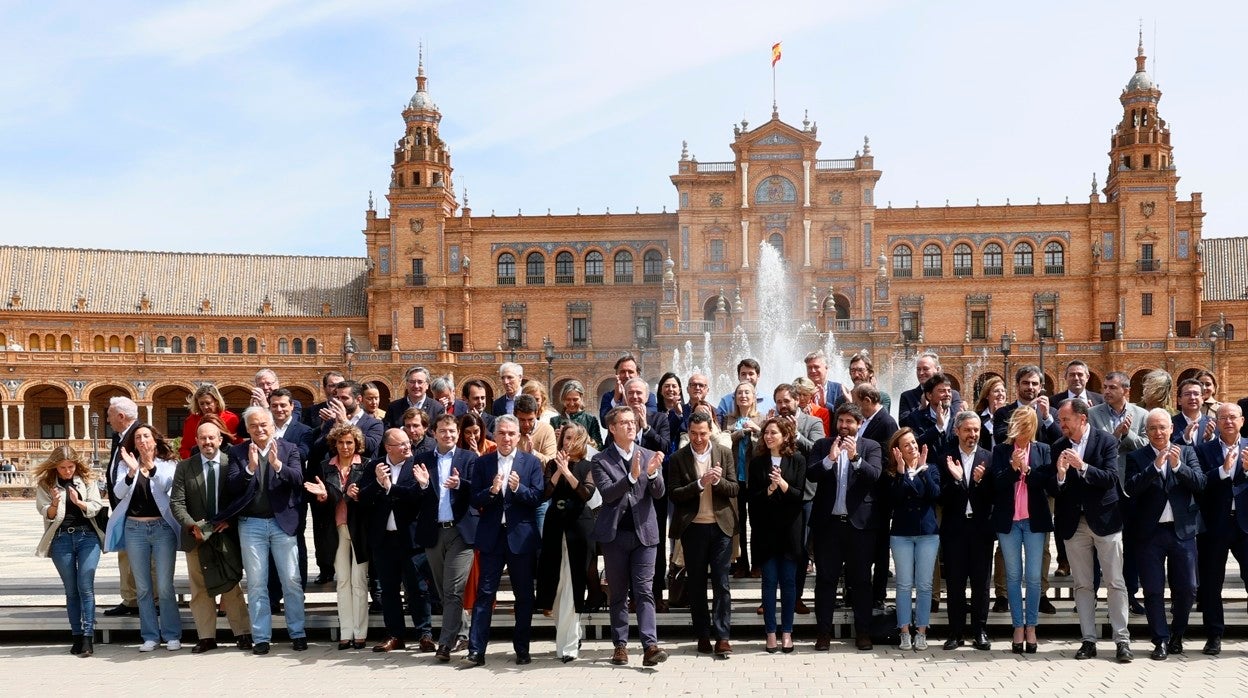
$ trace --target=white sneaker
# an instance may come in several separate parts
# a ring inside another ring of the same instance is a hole
[[[166,646],[169,651],[179,651],[182,646],[180,640],[167,641]]]
[[[928,648],[927,638],[925,633],[916,633],[914,641],[914,651],[926,651]]]
[[[139,647],[139,652],[150,652],[154,651],[158,647],[158,643],[154,641],[144,641]]]
[[[908,631],[901,634],[900,644],[899,647],[901,650],[908,651],[912,649],[913,647],[910,633]]]

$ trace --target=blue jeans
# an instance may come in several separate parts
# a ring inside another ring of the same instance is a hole
[[[273,518],[240,517],[238,523],[244,569],[247,578],[248,608],[253,639],[256,643],[272,641],[271,611],[268,591],[269,557],[274,561],[284,594],[284,612],[290,639],[306,637],[304,597],[299,570],[296,538],[282,530]]]
[[[776,632],[777,626],[775,615],[776,594],[778,584],[781,597],[781,616],[780,631],[784,633],[792,633],[796,600],[796,560],[784,557],[773,557],[762,561],[761,571],[762,577],[762,602],[765,630],[768,634]]]
[[[909,627],[913,616],[915,627],[926,628],[930,622],[930,616],[934,569],[939,547],[939,534],[913,536],[890,536],[890,545],[896,569],[896,608],[899,627]],[[912,615],[912,590],[917,589],[916,607]]]
[[[77,528],[74,533],[58,532],[51,541],[48,553],[62,581],[65,591],[69,621],[73,635],[93,635],[95,619],[94,579],[101,553],[100,539],[89,523],[86,527]]]
[[[181,621],[174,585],[174,569],[177,546],[177,536],[173,529],[162,519],[151,521],[143,521],[127,518],[125,522],[125,548],[134,578],[139,609],[141,638],[146,642],[152,642],[181,640]],[[152,595],[154,583],[160,605],[160,614],[158,617]],[[152,580],[152,567],[154,559],[156,579]]]
[[[1007,534],[997,533],[1006,570],[1006,585],[1013,627],[1036,626],[1038,622],[1038,608],[1041,597],[1041,571],[1044,548],[1044,532],[1031,532],[1029,520],[1015,521]],[[1027,606],[1024,610],[1022,587],[1025,573]]]

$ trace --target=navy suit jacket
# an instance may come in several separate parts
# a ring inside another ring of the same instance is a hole
[[[406,394],[390,403],[386,409],[385,428],[403,428],[403,416],[407,409],[413,406],[409,401]],[[427,394],[420,408],[429,415],[431,425],[437,418],[446,410],[439,401]]]
[[[1220,439],[1215,428],[1213,432],[1211,439],[1205,439],[1204,434],[1208,424],[1216,422],[1215,418],[1202,414],[1198,421],[1198,428],[1193,440],[1190,444],[1184,440],[1186,430],[1191,422],[1180,412],[1172,416],[1173,431],[1171,441],[1177,444],[1185,444],[1193,448],[1206,441]]]
[[[277,451],[282,467],[280,472],[274,473],[265,458],[256,467],[268,468],[264,476],[270,506],[276,523],[285,533],[294,536],[298,529],[300,512],[303,500],[303,485],[302,458],[296,445],[280,439],[274,439],[272,445]],[[250,502],[255,495],[259,479],[247,473],[250,440],[228,448],[229,461],[226,473],[227,491],[233,498],[229,506],[219,513],[217,520],[225,520],[237,516]]]
[[[910,428],[915,432],[917,444],[928,447],[928,464],[939,464],[942,453],[958,442],[953,430],[954,420],[954,412],[949,413],[944,430],[939,429],[929,407],[924,409],[916,409],[910,412],[901,424]]]
[[[384,545],[389,514],[393,513],[400,540],[405,551],[385,551],[390,554],[414,550],[421,547],[417,532],[420,517],[427,511],[431,500],[434,504],[434,512],[436,517],[436,496],[432,481],[429,487],[421,488],[414,476],[414,459],[410,457],[404,461],[397,477],[392,476],[389,492],[380,486],[376,478],[376,465],[385,462],[385,457],[367,463],[359,484],[359,501],[365,508],[370,542],[375,546]]]
[[[457,470],[460,480],[459,487],[449,491],[453,518],[462,538],[470,545],[474,543],[478,519],[476,512],[471,509],[472,487],[472,470],[478,456],[470,450],[456,447],[452,457],[452,469]],[[416,461],[424,465],[430,474],[434,496],[427,504],[426,510],[418,520],[417,531],[417,538],[421,546],[427,548],[436,545],[440,530],[439,501],[442,485],[437,463],[437,453],[435,449],[416,456]]]
[[[320,415],[320,410],[328,407],[328,401],[323,401],[313,404],[307,411],[303,411],[299,420],[300,421],[314,430],[314,432],[318,431],[322,423]]]
[[[1223,478],[1220,473],[1223,463],[1222,443],[1220,439],[1202,443],[1194,449],[1206,477],[1206,487],[1200,500],[1203,518],[1210,535],[1225,535],[1232,532],[1228,523],[1232,513],[1232,500],[1235,504],[1234,517],[1241,531],[1248,532],[1248,476],[1243,469],[1242,449],[1248,448],[1248,440],[1240,437],[1236,445],[1236,464],[1230,476]]]
[[[505,414],[511,414],[511,411],[507,410],[506,403],[507,398],[505,394],[504,394],[494,400],[491,406],[490,413],[496,417]]]
[[[971,529],[990,530],[991,492],[984,496],[987,474],[991,464],[992,452],[980,446],[976,448],[970,470],[964,472],[961,480],[956,480],[948,470],[947,459],[951,457],[956,463],[961,464],[960,446],[955,442],[940,455],[939,467],[942,481],[941,490],[941,504],[943,511],[940,533],[947,536],[963,536]],[[973,471],[978,464],[985,467],[984,479],[979,482],[974,482]],[[965,515],[968,501],[971,505],[973,517],[968,520]]]
[[[246,423],[242,416],[246,406],[242,409],[237,411],[239,419],[235,434],[239,438],[245,440],[249,439],[249,435],[247,431]],[[292,397],[292,402],[293,410],[290,418],[292,422],[303,422],[302,417],[303,413],[302,406],[300,401]],[[249,402],[247,406],[250,406]]]
[[[536,511],[544,496],[543,468],[541,463],[534,455],[518,450],[513,451],[512,471],[519,474],[519,485],[514,493],[505,481],[497,495],[490,491],[497,473],[499,453],[495,451],[478,458],[471,470],[471,503],[480,513],[475,536],[475,548],[484,554],[502,554],[508,551],[514,554],[532,553],[538,550],[541,540],[536,521]],[[505,512],[507,525],[502,524]]]
[[[903,422],[908,414],[917,408],[921,400],[923,394],[921,385],[916,387],[902,392],[899,398],[899,410],[897,419],[899,423]],[[952,393],[952,404],[958,403],[961,399],[960,393],[955,389]]]
[[[1055,394],[1050,399],[1051,408],[1055,410],[1063,403],[1071,398],[1070,390],[1065,390]],[[1085,389],[1084,395],[1088,402],[1089,407],[1105,403],[1102,395]]]
[[[1016,401],[997,410],[993,416],[993,425],[994,439],[998,446],[1006,443],[1010,419],[1019,406],[1018,402]],[[1047,425],[1041,420],[1037,419],[1037,432],[1034,436],[1034,440],[1050,446],[1062,437],[1062,432],[1056,418],[1056,410],[1050,402],[1049,414],[1053,421]]]
[[[660,452],[667,458],[672,441],[669,421],[665,412],[661,414],[652,409],[648,409],[646,418],[647,424],[646,430],[639,434],[640,445],[649,450]],[[604,446],[604,450],[613,445],[613,436],[608,432]]]
[[[1112,535],[1122,530],[1123,520],[1119,504],[1118,441],[1112,435],[1089,425],[1089,431],[1082,461],[1087,464],[1086,472],[1081,474],[1073,468],[1068,469],[1063,485],[1057,484],[1057,470],[1054,466],[1050,491],[1055,498],[1055,524],[1057,535],[1068,541],[1076,532],[1081,515],[1085,518],[1091,531],[1098,536]],[[1061,452],[1073,446],[1071,440],[1063,436],[1053,445],[1054,461],[1059,457]]]
[[[984,482],[988,483],[984,493],[991,505],[991,529],[998,533],[1008,533],[1012,527],[1015,507],[1015,486],[1022,476],[1012,467],[1011,462],[1014,447],[1013,443],[1001,443],[993,449],[991,466],[985,475]],[[1032,441],[1029,451],[1029,472],[1026,476],[1030,530],[1034,532],[1051,532],[1053,528],[1046,489],[1046,485],[1053,476],[1051,452],[1048,444]]]
[[[296,420],[292,416],[284,434],[281,438],[286,441],[295,444],[298,448],[304,463],[307,464],[312,450],[315,434],[312,429],[305,424]]]
[[[364,436],[364,452],[360,455],[365,461],[384,457],[384,450],[382,444],[385,428],[380,420],[366,412],[362,412],[360,419],[355,423]],[[314,443],[316,451],[321,455],[332,451],[332,445],[327,443],[327,437],[337,423],[336,421],[327,421],[322,423],[319,434]]]
[[[665,484],[661,468],[654,478],[649,478],[645,469],[653,454],[652,450],[639,446],[633,446],[633,454],[640,454],[642,472],[636,483],[630,482],[631,463],[625,463],[617,448],[609,445],[593,457],[592,479],[603,501],[589,539],[602,543],[610,543],[616,539],[619,521],[625,509],[630,509],[636,536],[644,546],[657,546],[663,534],[655,512],[654,501],[666,495]]]
[[[851,525],[858,530],[870,529],[879,526],[875,516],[875,486],[882,473],[882,450],[879,444],[866,438],[857,439],[858,462],[850,462],[848,488],[846,492],[846,507]],[[812,505],[809,524],[812,529],[827,528],[831,520],[838,488],[836,467],[829,467],[825,460],[831,451],[835,437],[826,437],[819,440],[812,446],[806,472],[806,478],[819,483]]]
[[[883,448],[899,429],[898,423],[881,405],[868,423],[866,428],[863,432],[862,436],[877,443]]]
[[[614,407],[613,403],[614,399],[614,390],[605,393],[601,396],[600,403],[599,419],[601,424],[605,426],[607,413]],[[648,413],[657,411],[657,399],[653,392],[648,395],[646,405]]]
[[[1134,510],[1138,534],[1142,540],[1149,540],[1157,528],[1166,504],[1170,504],[1173,515],[1176,535],[1180,540],[1190,540],[1203,529],[1199,508],[1198,498],[1205,488],[1207,481],[1192,447],[1180,446],[1182,453],[1180,468],[1168,468],[1165,477],[1158,473],[1154,465],[1156,455],[1150,444],[1128,454],[1126,492],[1134,501]]]

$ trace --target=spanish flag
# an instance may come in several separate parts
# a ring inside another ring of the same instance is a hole
[[[776,64],[782,57],[781,44],[782,43],[778,42],[773,45],[771,49],[772,55],[772,60],[771,62],[773,69]]]

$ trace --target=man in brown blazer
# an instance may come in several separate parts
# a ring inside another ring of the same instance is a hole
[[[713,653],[722,658],[732,652],[729,640],[731,607],[729,577],[733,534],[737,527],[737,509],[738,485],[732,452],[725,447],[711,443],[711,418],[697,411],[690,415],[688,427],[689,443],[674,454],[668,469],[669,487],[668,494],[674,510],[669,537],[680,540],[684,553],[688,593],[694,630],[698,638],[698,652],[706,654]],[[706,577],[709,564],[713,590],[713,613],[708,614]],[[713,633],[715,641],[713,648],[710,640]]]
[[[228,456],[220,450],[223,435],[213,423],[201,423],[197,431],[198,453],[178,463],[175,471],[170,500],[171,511],[183,530],[182,547],[186,554],[191,594],[190,605],[199,638],[191,653],[199,654],[216,648],[217,606],[214,595],[220,593],[229,624],[240,649],[253,649],[247,605],[238,583],[243,568],[237,530],[227,521],[216,523],[207,539],[200,526],[212,522],[229,501],[225,488],[225,476]],[[223,590],[210,585],[221,586],[232,580],[234,584]]]

